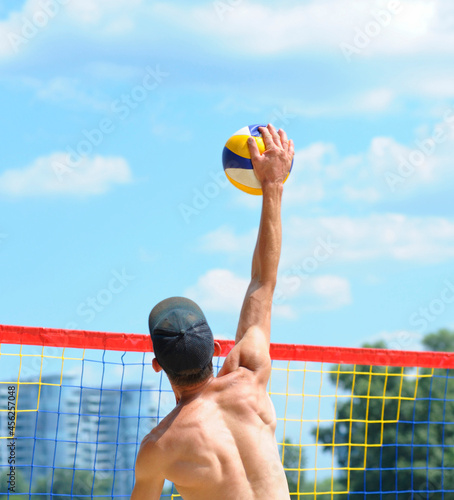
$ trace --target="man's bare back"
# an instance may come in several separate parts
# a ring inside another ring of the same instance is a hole
[[[213,376],[212,357],[221,355],[221,347],[214,339],[202,311],[198,305],[186,298],[172,297],[158,303],[150,313],[149,324],[155,357],[152,362],[155,371],[165,370],[176,398],[177,406],[163,421],[144,438],[136,462],[136,480],[131,500],[159,500],[165,480],[172,481],[184,500],[289,500],[289,491],[275,436],[276,420],[274,408],[266,390],[271,371],[270,346],[271,311],[281,248],[282,233],[280,212],[284,182],[291,167],[294,150],[293,142],[288,140],[284,130],[276,131],[272,125],[260,128],[266,149],[261,155],[252,137],[248,142],[255,173],[262,186],[263,197],[261,218],[257,242],[252,261],[251,279],[241,310],[234,346],[228,354],[217,376]]]
[[[142,446],[153,455],[153,461],[160,463],[165,477],[172,482],[185,500],[253,500],[257,499],[289,500],[289,493],[285,474],[282,467],[274,434],[276,425],[275,412],[268,394],[256,385],[253,372],[241,367],[236,371],[212,379],[195,398],[177,406],[147,437]],[[155,471],[150,468],[150,476]]]

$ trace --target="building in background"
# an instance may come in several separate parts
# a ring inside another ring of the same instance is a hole
[[[153,407],[151,386],[142,386],[138,383],[100,389],[81,387],[74,378],[68,377],[60,381],[60,375],[42,377],[40,384],[33,381],[24,381],[17,385],[16,426],[15,432],[16,450],[16,468],[27,482],[36,483],[39,479],[51,476],[53,468],[74,468],[94,471],[98,478],[114,478],[115,494],[126,494],[133,478],[134,463],[140,441],[156,424]],[[3,473],[8,462],[9,450],[7,446],[9,439],[0,439],[0,465]],[[0,437],[8,437],[7,412],[0,412]],[[0,384],[0,409],[7,409],[8,392],[6,384]]]

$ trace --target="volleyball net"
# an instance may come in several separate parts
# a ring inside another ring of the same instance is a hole
[[[273,366],[268,390],[277,413],[276,435],[292,499],[438,499],[454,497],[454,383],[453,378],[454,354],[271,344]],[[134,464],[141,440],[175,405],[173,393],[165,375],[155,373],[151,367],[152,345],[148,335],[119,334],[5,326],[0,326],[0,499],[16,497],[23,499],[105,498],[130,497],[134,482]],[[215,371],[219,370],[234,342],[221,340],[222,356],[214,359]],[[161,498],[180,498],[173,484],[166,483]]]

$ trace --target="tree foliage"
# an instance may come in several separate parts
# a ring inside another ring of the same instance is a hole
[[[295,493],[299,491],[303,491],[304,477],[304,471],[299,469],[303,469],[306,463],[306,459],[303,448],[298,445],[294,445],[289,438],[285,438],[284,446],[281,445],[279,450],[284,459],[283,463],[290,493]],[[290,495],[291,500],[299,500],[299,495]]]
[[[340,390],[349,392],[353,397],[340,400],[337,409],[335,425],[321,427],[319,431],[319,441],[326,444],[325,451],[331,451],[334,437],[335,452],[339,467],[350,468],[339,479],[340,487],[346,489],[349,482],[350,499],[356,500],[367,496],[368,500],[389,499],[406,500],[439,499],[444,498],[442,491],[454,490],[454,474],[450,468],[454,463],[454,404],[454,379],[448,370],[436,370],[420,369],[418,373],[406,371],[409,376],[401,377],[402,369],[395,367],[374,367],[357,365],[356,368],[343,366],[338,381],[336,372],[331,374],[331,381],[338,384]],[[426,336],[422,344],[431,350],[438,351],[454,347],[454,333],[446,330]],[[341,444],[348,443],[350,438],[353,446]],[[383,347],[382,343],[372,347]]]

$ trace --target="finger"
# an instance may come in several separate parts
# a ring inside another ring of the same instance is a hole
[[[281,140],[282,144],[287,143],[287,145],[289,141],[288,140],[286,132],[282,129],[279,129],[278,133]]]
[[[287,138],[287,135],[284,130],[280,129],[279,129],[278,133],[282,144],[282,146],[285,152],[288,152],[289,150],[289,146],[290,142]]]
[[[259,131],[261,132],[262,136],[265,146],[266,150],[272,149],[274,145],[274,141],[267,127],[259,127]]]
[[[279,147],[282,147],[281,139],[277,132],[275,128],[272,124],[269,124],[268,127],[267,127],[273,139],[274,144]]]
[[[247,143],[249,150],[252,162],[257,161],[260,157],[261,155],[256,142],[254,138],[253,137],[249,137],[247,141]]]

